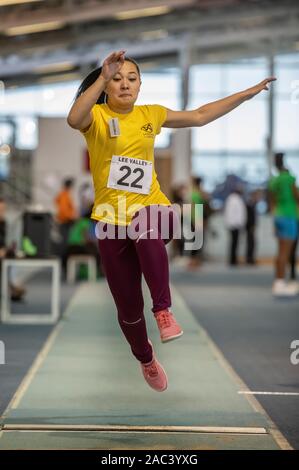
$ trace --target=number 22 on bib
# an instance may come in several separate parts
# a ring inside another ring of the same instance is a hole
[[[152,163],[142,159],[120,156],[113,155],[111,160],[110,169],[107,187],[113,189],[123,190],[135,193],[145,194],[149,194],[152,181]]]

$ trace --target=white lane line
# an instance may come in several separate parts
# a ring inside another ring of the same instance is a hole
[[[273,421],[254,395],[245,395],[246,399],[254,410],[255,411],[265,417],[269,425],[268,431],[278,445],[282,450],[293,450],[293,448],[284,436],[279,430]],[[249,390],[246,384],[236,372],[232,366],[224,356],[223,354],[216,344],[212,339],[200,322],[199,324],[198,330],[205,336],[208,343],[219,362],[237,385],[239,387],[244,390]],[[171,288],[173,292],[179,300],[179,303],[186,309],[193,318],[193,314],[183,298],[173,284],[171,284]]]
[[[109,425],[83,425],[71,424],[67,425],[63,424],[4,424],[3,429],[4,432],[9,431],[90,431],[113,432],[142,432],[147,433],[164,432],[173,433],[171,432],[194,433],[205,433],[228,434],[245,434],[249,435],[264,434],[268,434],[266,429],[263,427],[236,427],[214,426],[141,426]]]
[[[62,327],[62,323],[59,323],[54,329],[44,344],[43,348],[38,354],[33,364],[27,373],[25,377],[16,392],[10,404],[10,409],[16,409],[19,405],[20,402],[33,380],[36,374],[41,366],[48,355],[51,348],[54,343],[56,338]]]
[[[65,312],[61,317],[58,323],[54,327],[54,328],[46,340],[42,348],[38,354],[37,354],[36,358],[19,386],[11,400],[3,414],[0,418],[4,420],[11,410],[16,409],[19,405],[20,402],[33,380],[36,374],[48,355],[57,337],[65,323],[65,318],[71,313],[72,306],[75,302],[78,295],[78,291],[82,288],[78,288],[73,297],[68,304]]]
[[[276,392],[258,391],[240,391],[237,393],[241,394],[250,395],[270,395],[287,396],[299,396],[299,392]]]

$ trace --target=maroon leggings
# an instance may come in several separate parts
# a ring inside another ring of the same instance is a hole
[[[142,291],[142,273],[149,288],[153,304],[152,310],[154,313],[167,308],[171,306],[171,298],[169,284],[169,272],[167,252],[165,246],[172,238],[179,223],[177,215],[172,207],[156,205],[145,207],[135,214],[130,225],[126,228],[118,226],[112,226],[102,222],[98,222],[98,229],[104,232],[110,228],[116,231],[115,239],[105,238],[98,241],[103,270],[117,308],[119,325],[131,347],[132,352],[136,359],[144,363],[152,361],[152,349],[148,341],[146,325],[144,314],[144,303]],[[133,226],[139,228],[139,232],[132,240]],[[162,227],[162,221],[168,223],[169,232]]]

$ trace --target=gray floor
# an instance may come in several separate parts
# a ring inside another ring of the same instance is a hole
[[[5,365],[0,365],[0,415],[2,414],[31,365],[53,328],[51,325],[5,325],[0,323],[0,340],[4,342],[5,346]],[[11,307],[12,313],[45,313],[49,312],[50,306],[50,290],[49,286],[50,278],[50,274],[46,272],[34,276],[30,281],[26,283],[27,293],[23,302],[12,302]],[[61,313],[65,310],[77,287],[63,283],[61,290]]]
[[[258,267],[229,269],[218,264],[207,264],[197,273],[189,273],[181,266],[173,265],[171,269],[171,281],[185,300],[199,324],[206,330],[229,362],[251,390],[279,392],[299,392],[298,367],[290,363],[290,342],[299,338],[298,298],[292,301],[274,300],[270,292],[272,273],[271,267]],[[176,296],[175,307],[184,326],[185,334],[178,342],[162,347],[161,354],[167,364],[171,378],[179,391],[181,386],[182,363],[179,382],[173,357],[177,353],[191,363],[191,367],[199,367],[196,405],[199,415],[187,411],[171,420],[171,415],[165,414],[164,419],[169,425],[186,422],[197,423],[200,415],[203,424],[242,425],[246,413],[234,408],[234,413],[229,412],[233,398],[222,402],[222,393],[217,397],[217,388],[214,370],[215,363],[206,357],[202,340],[197,347],[193,335],[197,327]],[[0,338],[6,344],[6,365],[0,367],[0,407],[2,413],[50,332],[53,328],[41,326],[10,326],[0,325]],[[299,397],[281,396],[256,396],[258,400],[283,434],[294,448],[299,448]],[[187,448],[219,448],[271,448],[268,436],[240,438],[231,435],[224,439],[216,435],[209,441],[210,436],[182,436],[178,433],[171,445],[167,436],[161,437],[160,446],[163,441],[165,448],[175,448],[180,441]],[[51,409],[51,403],[44,402],[40,391],[43,387],[43,372],[38,377],[41,382],[40,388],[35,383],[35,392],[25,398],[25,407],[10,415],[10,423],[38,422],[44,413],[45,422],[59,422],[61,415],[60,407]],[[67,325],[61,345],[49,362],[48,372],[64,376],[63,357],[70,360],[78,340],[76,331],[82,331],[82,316],[87,297],[92,303],[97,302],[85,294],[82,305],[78,300],[72,324]],[[76,447],[78,441],[90,448],[100,448],[96,430],[90,434],[75,432],[73,441],[69,432],[43,431],[39,445],[48,441],[66,449],[70,442]],[[94,328],[83,330],[83,336],[91,338],[96,334],[95,343],[88,341],[88,348],[98,348],[98,334],[102,335],[104,349],[115,351],[117,358],[126,357],[127,351],[118,349],[125,347],[120,341],[110,343],[112,331],[116,334],[118,326],[114,320],[98,331],[99,322],[93,320]],[[68,411],[62,415],[64,422],[84,422],[84,414],[79,406],[77,415],[69,399],[74,391],[74,401],[85,392],[75,388],[87,384],[77,379],[74,389],[71,376],[67,382],[70,391],[65,394],[64,403]],[[125,448],[130,441],[133,448],[144,445],[146,437],[138,434],[125,437],[120,434],[105,435],[101,432],[101,444],[103,449],[110,438],[114,448]],[[108,402],[118,397],[105,386],[104,390],[109,398],[105,410],[95,415],[89,407],[89,397],[83,407],[88,422],[93,415],[93,422],[104,423],[107,416],[111,417],[115,404]],[[37,433],[18,430],[7,430],[5,440],[8,449],[13,441],[23,447],[25,438],[28,448],[36,445]],[[73,287],[65,286],[62,290],[62,308],[64,311],[75,291]],[[34,297],[37,304],[41,304],[44,293],[44,279],[39,278],[40,290],[34,281]],[[247,421],[254,425],[267,427],[264,421],[257,415]],[[146,416],[147,421],[153,425],[159,422],[160,414],[153,413]],[[140,419],[139,423],[143,422],[142,414],[129,412],[128,416],[129,422]],[[173,403],[183,396],[182,406],[186,401],[186,393],[182,390],[172,396]],[[104,310],[111,307],[109,292],[104,293],[99,297],[105,300]],[[79,362],[75,365],[86,374],[91,372]],[[126,387],[126,379],[120,372],[121,387]],[[125,414],[116,410],[115,423],[120,415],[123,421]],[[230,386],[224,388],[226,399],[230,398]],[[133,381],[138,371],[129,370]],[[78,352],[80,360],[85,362],[85,354]],[[59,399],[61,391],[58,386],[54,391]],[[151,444],[155,447],[156,437],[152,436]],[[149,330],[158,334],[152,324]],[[115,361],[115,374],[119,375]],[[194,352],[199,346],[198,350],[194,359]],[[99,299],[97,290],[95,299]],[[96,399],[92,391],[92,400]],[[211,398],[210,405],[206,400]],[[35,406],[35,417],[32,411]],[[237,387],[234,394],[236,400]]]
[[[183,297],[197,320],[207,331],[234,369],[252,391],[289,392],[299,392],[299,365],[292,365],[290,359],[290,344],[295,339],[299,340],[299,297],[293,300],[273,299],[270,290],[273,275],[271,266],[230,268],[217,264],[206,264],[196,273],[187,272],[182,266],[173,265],[171,277],[172,281]],[[295,396],[260,395],[256,397],[294,448],[299,449],[299,395]]]
[[[179,294],[173,288],[173,301],[178,320],[184,327],[184,335],[176,342],[161,344],[158,329],[150,310],[151,302],[147,291],[145,307],[148,331],[157,356],[167,371],[170,387],[163,393],[156,393],[146,383],[142,375],[140,365],[132,356],[129,346],[120,333],[111,296],[105,282],[83,284],[76,292],[56,332],[55,338],[27,383],[18,393],[18,397],[1,418],[0,449],[27,449],[60,448],[79,449],[87,448],[108,449],[183,449],[279,449],[278,442],[274,439],[271,422],[243,396],[238,393],[240,385],[224,366],[211,345],[210,340],[197,322]]]

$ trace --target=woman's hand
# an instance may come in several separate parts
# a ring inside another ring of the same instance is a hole
[[[277,80],[276,79],[275,77],[270,77],[265,79],[256,85],[250,88],[245,91],[247,99],[250,99],[259,93],[263,90],[269,90],[268,86],[267,85],[273,81]]]
[[[122,51],[115,52],[110,55],[105,59],[103,63],[101,75],[107,82],[111,80],[114,76],[121,68],[124,62],[124,60],[125,50],[120,50]]]

